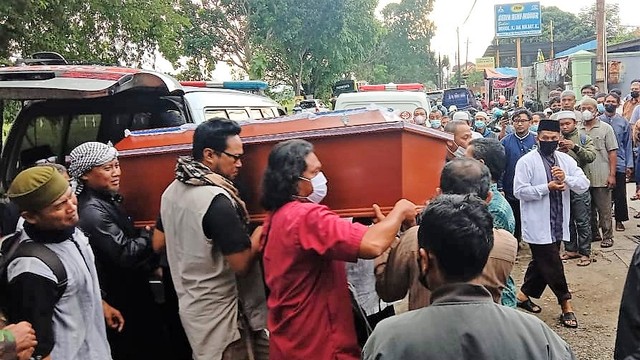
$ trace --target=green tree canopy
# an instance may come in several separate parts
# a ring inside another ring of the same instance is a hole
[[[181,54],[181,38],[183,30],[188,24],[188,19],[182,15],[180,4],[175,0],[139,0],[117,1],[83,0],[44,0],[36,1],[14,0],[2,0],[0,4],[0,31],[0,58],[7,60],[10,56],[26,56],[39,51],[52,51],[60,53],[68,59],[81,61],[139,66],[145,61],[153,63],[157,51],[169,60],[176,61]]]

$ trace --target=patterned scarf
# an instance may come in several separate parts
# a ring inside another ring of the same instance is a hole
[[[84,182],[79,178],[94,167],[103,165],[117,158],[118,152],[110,143],[106,144],[98,142],[86,142],[73,149],[70,154],[70,165],[68,171],[69,175],[77,182],[76,194],[80,194],[84,187]]]
[[[201,163],[188,156],[182,156],[178,158],[175,172],[177,180],[185,184],[195,186],[217,186],[222,188],[228,192],[238,206],[238,212],[245,224],[249,224],[249,215],[244,201],[239,196],[238,191],[231,181],[220,175],[215,173]]]

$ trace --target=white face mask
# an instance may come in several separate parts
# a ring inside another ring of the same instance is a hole
[[[424,116],[418,115],[420,116],[415,116],[414,119],[415,124],[420,125],[425,125],[426,121],[426,118]]]
[[[319,172],[318,174],[311,179],[303,178],[305,177],[299,177],[302,179],[310,182],[313,189],[311,194],[304,198],[309,201],[317,204],[321,202],[327,194],[328,192],[327,180],[323,173]]]
[[[593,119],[593,117],[594,117],[592,112],[588,110],[584,110],[582,113],[582,117],[583,121],[588,121]]]
[[[454,151],[449,150],[448,146],[447,149],[454,157],[458,158],[462,158],[466,157],[466,150],[467,149],[463,148],[454,141],[454,143],[457,147],[458,148]]]

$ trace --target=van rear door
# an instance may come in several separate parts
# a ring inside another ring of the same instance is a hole
[[[24,100],[61,99],[86,99],[113,95],[127,90],[134,89],[146,90],[175,95],[182,92],[182,87],[176,80],[169,76],[157,72],[135,69],[116,67],[88,66],[59,65],[55,66],[40,66],[0,67],[0,99]]]

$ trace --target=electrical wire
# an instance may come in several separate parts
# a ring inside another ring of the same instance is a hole
[[[462,24],[462,25],[466,24],[466,23],[468,20],[477,2],[477,0],[474,0],[473,4],[467,16]]]

